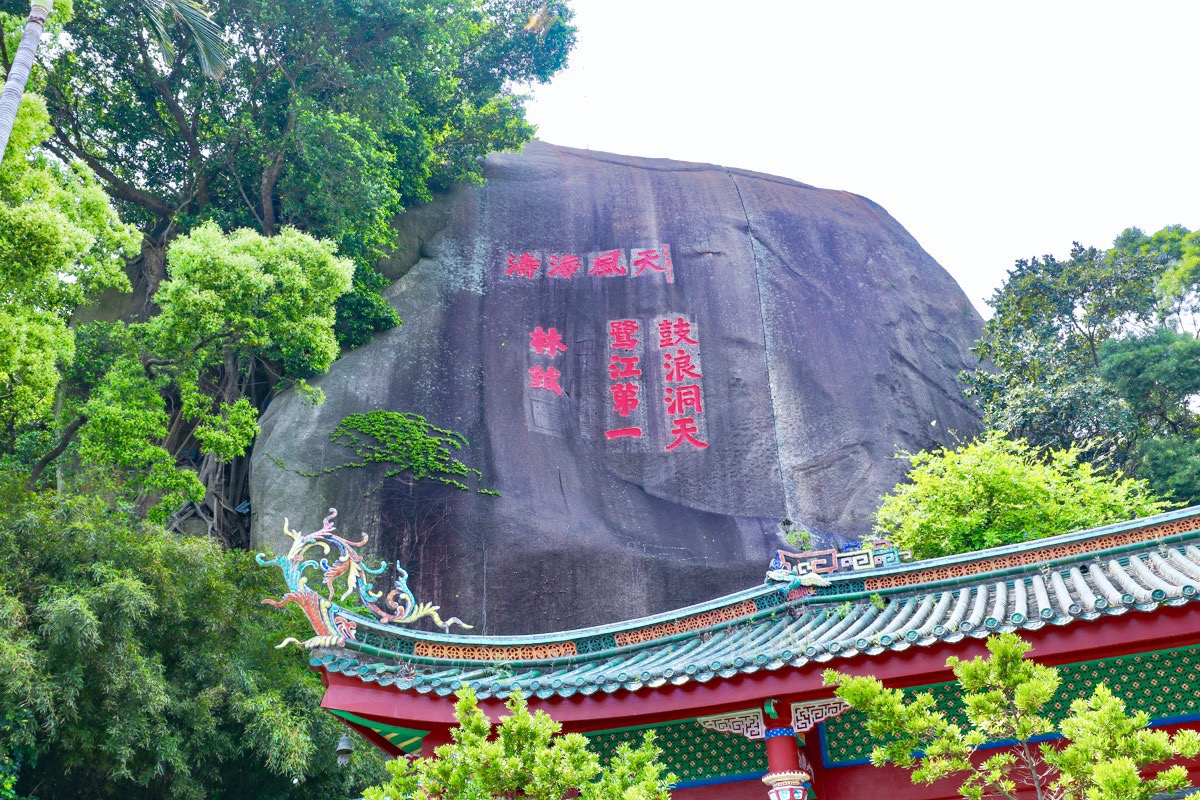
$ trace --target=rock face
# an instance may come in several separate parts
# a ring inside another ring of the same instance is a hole
[[[308,531],[318,527],[326,507],[338,507],[343,534],[370,533],[375,553],[406,565],[415,594],[476,625],[474,633],[528,633],[605,623],[697,602],[758,583],[776,547],[785,547],[779,522],[789,517],[829,543],[867,533],[877,501],[904,473],[896,449],[914,450],[978,431],[978,417],[955,383],[956,373],[975,362],[969,351],[982,321],[953,280],[886,211],[863,197],[736,169],[576,150],[534,142],[520,154],[489,157],[484,187],[462,188],[397,222],[401,247],[387,268],[395,279],[388,296],[405,323],[343,357],[317,381],[327,400],[314,410],[287,393],[266,409],[251,466],[256,546],[280,548],[284,518]],[[435,425],[464,432],[471,444],[461,454],[499,498],[425,482],[412,485],[375,467],[302,477],[355,459],[330,433],[346,415],[376,409],[419,412]]]

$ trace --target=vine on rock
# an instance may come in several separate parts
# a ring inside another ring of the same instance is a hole
[[[360,460],[325,469],[326,474],[347,467],[364,467],[371,463],[392,465],[383,475],[384,479],[408,472],[413,481],[429,479],[466,491],[470,488],[459,478],[483,478],[480,471],[465,464],[453,454],[470,444],[463,434],[434,426],[419,414],[379,410],[347,415],[331,433],[331,440],[353,448]],[[497,492],[487,489],[476,489],[481,495],[498,496]]]

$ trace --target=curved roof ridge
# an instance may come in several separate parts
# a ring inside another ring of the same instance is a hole
[[[1200,530],[1200,505],[1070,533],[957,555],[827,575],[828,585],[817,589],[805,587],[796,593],[797,583],[771,582],[699,603],[655,614],[591,627],[526,635],[494,635],[429,632],[383,622],[339,608],[340,616],[353,621],[359,632],[354,638],[372,650],[372,633],[379,642],[380,655],[396,653],[396,644],[416,657],[439,660],[532,661],[563,659],[627,648],[653,641],[666,641],[699,629],[715,630],[798,606],[845,602],[870,596],[950,588],[965,581],[1006,580],[1048,566],[1085,560],[1107,552],[1140,548],[1148,542],[1186,537]],[[382,646],[389,639],[392,646]]]
[[[609,637],[602,647],[553,651],[545,646],[501,647],[424,644],[408,654],[365,643],[361,635],[339,647],[322,647],[309,662],[315,668],[422,694],[448,695],[468,686],[484,696],[506,697],[516,690],[528,697],[586,695],[711,680],[762,671],[773,671],[864,655],[871,656],[1004,633],[1037,630],[1045,627],[1097,623],[1101,618],[1191,604],[1200,597],[1200,513],[1168,520],[1191,519],[1186,528],[1101,550],[1085,550],[1030,566],[974,575],[932,592],[929,586],[895,588],[878,597],[837,595],[803,598],[765,607],[740,618],[730,617],[662,630],[650,636]],[[1159,516],[1153,524],[1116,529],[1117,536],[1128,530],[1156,531],[1164,524]]]
[[[1054,548],[1062,545],[1094,540],[1114,534],[1126,532],[1200,516],[1200,506],[1192,506],[1158,514],[1067,533],[1032,539],[1022,542],[946,556],[902,563],[898,565],[859,570],[852,573],[855,578],[872,577],[937,568],[968,562],[986,561],[998,557]]]
[[[347,612],[345,616],[353,618],[360,626],[380,629],[392,633],[407,633],[423,639],[458,644],[472,644],[521,645],[529,643],[547,643],[584,637],[603,636],[668,622],[681,618],[724,608],[778,592],[781,585],[764,583],[760,585],[698,603],[646,616],[583,628],[571,629],[535,634],[521,634],[499,635],[448,633],[417,630],[407,627],[380,623],[376,620]]]

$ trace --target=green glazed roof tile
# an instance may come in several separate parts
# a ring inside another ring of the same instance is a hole
[[[312,666],[409,691],[447,695],[469,685],[481,696],[507,697],[513,690],[543,698],[708,681],[712,678],[900,650],[1004,632],[1082,623],[1136,609],[1145,611],[1193,602],[1200,583],[1200,510],[1191,509],[1120,525],[977,553],[855,573],[842,585],[861,584],[863,579],[946,568],[1043,550],[1047,558],[1017,567],[976,570],[977,574],[883,589],[870,596],[856,585],[854,592],[764,603],[754,598],[781,594],[779,585],[768,585],[674,612],[604,627],[526,637],[455,636],[384,627],[363,618],[362,628],[382,630],[415,646],[391,657],[351,639],[345,647],[315,651],[310,660]],[[420,655],[423,644],[504,647],[575,643],[575,654],[520,660],[490,660],[466,658],[452,659]],[[1175,520],[1196,520],[1183,533],[1089,551],[1074,544]],[[669,626],[641,640],[634,632],[730,607],[750,608],[745,615],[675,630]]]

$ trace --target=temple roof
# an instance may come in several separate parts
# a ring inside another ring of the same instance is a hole
[[[523,636],[477,636],[422,632],[339,610],[351,634],[335,647],[317,648],[310,661],[314,667],[407,691],[448,695],[468,685],[482,697],[504,697],[515,691],[542,698],[679,684],[895,651],[1011,631],[1091,623],[1105,617],[1190,603],[1200,585],[1200,506],[1080,532],[956,556],[860,570],[831,568],[801,563],[792,565],[795,580],[766,584],[709,602],[637,620],[560,633]]]

